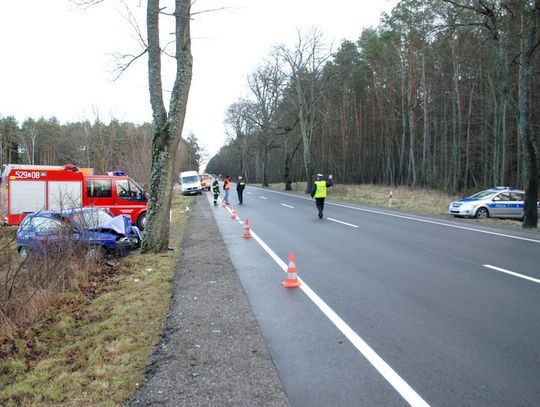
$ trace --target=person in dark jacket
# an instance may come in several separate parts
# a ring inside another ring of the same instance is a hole
[[[245,188],[246,185],[244,181],[242,176],[239,176],[238,179],[236,186],[236,188],[238,196],[239,204],[242,205],[243,203],[243,192]]]
[[[324,176],[321,174],[317,174],[317,180],[313,183],[311,191],[311,197],[315,198],[316,204],[318,211],[318,215],[319,219],[323,219],[324,202],[327,195],[327,187],[331,187],[333,184],[332,177],[331,173],[328,177],[328,180],[324,181]]]
[[[217,206],[217,200],[219,196],[220,192],[219,183],[217,178],[214,178],[214,180],[212,184],[213,200],[214,205]]]

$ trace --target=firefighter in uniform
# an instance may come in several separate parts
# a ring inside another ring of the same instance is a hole
[[[219,183],[217,178],[215,178],[212,184],[213,200],[215,206],[217,206],[217,200],[220,193],[219,184]]]
[[[238,196],[239,204],[242,205],[243,203],[243,192],[245,188],[246,185],[244,181],[242,176],[240,176],[239,175],[238,180],[236,187],[237,192]]]
[[[324,202],[327,195],[327,187],[331,187],[333,185],[332,178],[333,178],[331,174],[328,176],[328,180],[323,180],[324,176],[321,174],[317,174],[317,181],[314,182],[312,186],[311,195],[312,198],[315,198],[316,204],[318,211],[318,215],[319,219],[323,219]]]

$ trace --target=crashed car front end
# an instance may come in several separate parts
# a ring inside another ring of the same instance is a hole
[[[122,215],[115,217],[107,210],[102,208],[79,208],[70,210],[37,212],[28,215],[18,228],[16,240],[17,244],[17,250],[23,260],[27,259],[31,252],[43,256],[61,256],[69,247],[80,248],[98,257],[108,254],[120,256],[125,256],[132,250],[140,247],[141,237],[139,229],[131,224],[131,220],[128,216]]]
[[[137,227],[132,225],[131,220],[128,215],[118,215],[120,216],[105,218],[101,218],[102,220],[89,231],[97,234],[92,240],[96,240],[109,241],[105,246],[107,248],[107,252],[121,257],[125,256],[131,251],[140,247],[140,244],[142,239],[140,231]],[[110,239],[107,236],[114,238],[114,242],[110,242]]]

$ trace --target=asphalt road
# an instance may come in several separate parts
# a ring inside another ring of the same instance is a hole
[[[232,260],[251,305],[290,404],[294,406],[399,406],[406,405],[463,406],[540,406],[540,234],[514,230],[490,228],[457,220],[428,218],[392,211],[327,200],[323,221],[318,219],[314,202],[305,195],[292,195],[248,186],[244,194],[244,205],[235,208],[240,220],[248,218],[255,238],[244,240],[242,223],[231,219],[230,209],[214,207],[214,214]],[[290,251],[294,251],[298,274],[303,284],[299,290],[281,287]],[[231,205],[237,205],[236,191],[231,191]]]

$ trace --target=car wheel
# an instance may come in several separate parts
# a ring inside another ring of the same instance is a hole
[[[144,212],[138,217],[137,222],[137,226],[141,231],[144,230],[144,229],[146,225],[146,212]]]
[[[97,245],[93,245],[88,248],[86,255],[86,260],[98,261],[102,260],[105,256],[105,250],[103,246]]]
[[[23,261],[27,260],[31,253],[29,248],[22,246],[19,250],[20,259]]]
[[[489,217],[489,213],[487,209],[487,208],[482,207],[478,209],[475,214],[476,219],[486,219]]]

